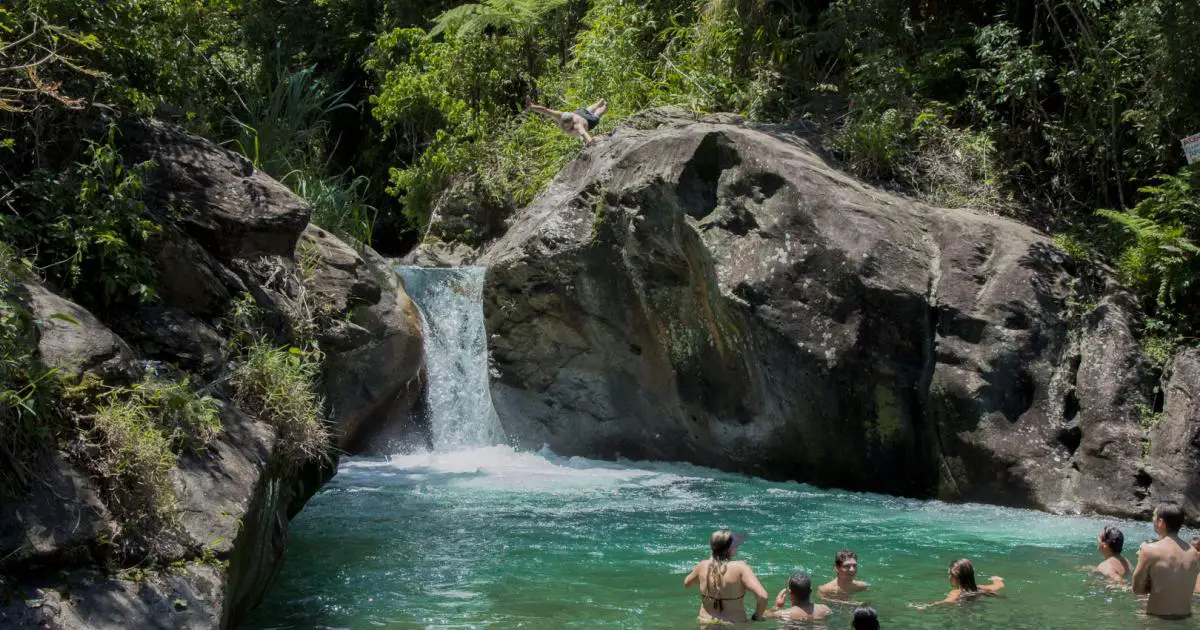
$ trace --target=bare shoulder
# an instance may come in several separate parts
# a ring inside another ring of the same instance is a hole
[[[816,604],[814,607],[814,614],[818,614],[824,616],[826,616],[832,613],[832,608],[824,604]]]

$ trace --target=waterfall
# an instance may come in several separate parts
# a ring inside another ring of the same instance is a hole
[[[433,446],[436,451],[449,451],[466,447],[491,445],[503,442],[504,434],[491,400],[488,367],[487,339],[482,302],[482,294],[486,271],[484,267],[434,268],[412,267],[396,267],[408,293],[420,309],[424,330],[424,345],[427,373],[426,409],[428,413]]]

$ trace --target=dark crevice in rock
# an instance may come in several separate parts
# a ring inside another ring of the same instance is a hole
[[[706,134],[697,147],[692,157],[685,165],[680,177],[678,187],[678,196],[681,206],[688,215],[696,219],[701,219],[709,215],[718,206],[718,188],[721,175],[724,171],[734,167],[741,163],[741,157],[723,133],[716,132]]]
[[[1083,436],[1081,428],[1077,420],[1073,419],[1060,429],[1057,436],[1058,441],[1068,452],[1072,456],[1076,453],[1082,441]]]

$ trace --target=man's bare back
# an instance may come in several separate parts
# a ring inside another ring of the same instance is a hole
[[[765,613],[765,617],[797,622],[820,621],[824,620],[831,614],[832,610],[827,605],[810,603],[802,606],[792,606],[788,608],[771,610]]]
[[[1174,504],[1169,507],[1161,506],[1156,510],[1153,522],[1161,540],[1142,544],[1138,553],[1138,562],[1133,574],[1133,591],[1139,594],[1149,594],[1146,609],[1147,614],[1164,618],[1177,619],[1191,616],[1192,597],[1197,579],[1200,575],[1200,552],[1178,537],[1178,531],[1183,519],[1182,511]],[[1160,517],[1165,511],[1169,511],[1166,519]]]

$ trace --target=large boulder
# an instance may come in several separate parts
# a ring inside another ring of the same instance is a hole
[[[570,163],[535,202],[514,217],[508,232],[473,261],[491,267],[484,297],[492,352],[500,376],[493,381],[493,398],[505,430],[530,446],[547,444],[559,454],[682,460],[766,476],[908,495],[1132,515],[1145,513],[1145,473],[1139,468],[1141,371],[1123,303],[1112,300],[1086,316],[1071,309],[1092,298],[1077,293],[1066,259],[1043,234],[1017,222],[961,209],[936,208],[874,188],[844,174],[806,139],[776,129],[752,127],[736,117],[702,118],[656,111],[621,128]]]
[[[93,373],[112,385],[138,380],[144,360],[153,360],[156,373],[189,380],[220,401],[223,433],[206,451],[181,453],[172,480],[179,508],[176,526],[162,532],[156,565],[145,570],[136,583],[107,572],[111,538],[120,525],[106,507],[101,486],[77,465],[91,448],[85,441],[64,436],[61,447],[28,465],[38,480],[27,496],[0,505],[0,589],[13,596],[0,603],[0,626],[73,628],[230,628],[265,595],[280,567],[286,548],[288,521],[336,468],[337,453],[365,451],[406,423],[421,394],[423,358],[419,315],[389,265],[369,248],[355,249],[326,231],[310,226],[307,203],[230,151],[159,122],[121,118],[120,148],[127,161],[153,159],[157,165],[147,183],[153,213],[164,224],[145,250],[157,269],[159,304],[116,312],[93,314],[33,282],[24,285],[38,335],[36,359],[65,377]],[[232,403],[227,379],[233,368],[228,314],[236,299],[249,294],[263,314],[263,327],[279,345],[317,340],[325,355],[323,390],[329,424],[338,438],[327,460],[285,461],[276,430],[263,418],[250,417]]]
[[[389,263],[370,249],[356,251],[317,226],[311,226],[303,233],[298,250],[313,252],[315,271],[309,283],[319,302],[332,305],[347,316],[333,321],[325,330],[323,345],[326,349],[325,384],[329,405],[336,420],[335,430],[341,448],[353,453],[372,450],[372,439],[386,426],[412,425],[412,410],[423,391],[424,358],[420,315]]]
[[[1163,388],[1163,410],[1150,434],[1150,460],[1153,479],[1153,489],[1157,499],[1181,501],[1194,520],[1200,521],[1200,349],[1190,349],[1179,353],[1169,365]]]
[[[133,380],[138,372],[133,352],[126,343],[85,308],[53,293],[38,283],[31,282],[26,285],[29,294],[31,311],[39,330],[38,354],[41,362],[63,377],[74,377],[86,372],[92,372],[107,380],[125,382]]]

